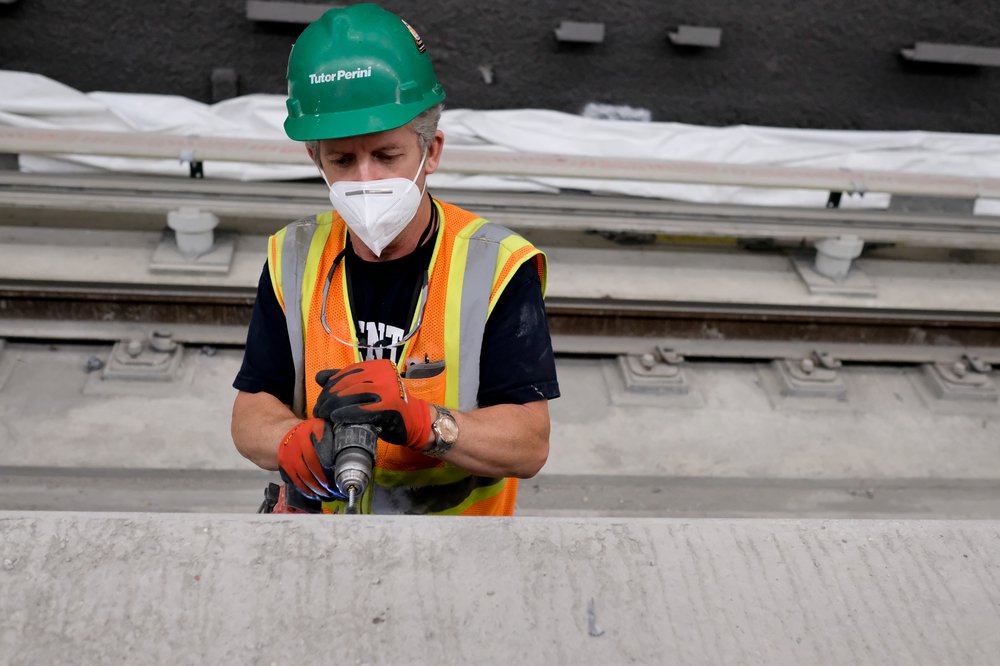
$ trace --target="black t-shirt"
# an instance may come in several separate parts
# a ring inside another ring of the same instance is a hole
[[[419,303],[420,292],[426,278],[435,243],[434,235],[408,255],[383,262],[368,262],[357,256],[351,243],[347,241],[343,259],[347,274],[348,292],[362,359],[367,360],[386,358],[397,364],[403,346],[400,342],[410,331],[410,326],[415,309]]]
[[[518,269],[499,298],[486,324],[480,363],[479,405],[521,404],[560,396],[538,273],[530,260]],[[354,255],[349,238],[343,259],[347,274],[350,301],[360,345],[383,345],[396,343],[409,331],[423,279],[433,253],[434,236],[407,256],[384,262],[367,262]],[[265,263],[260,279],[248,334],[244,361],[233,385],[238,390],[251,393],[268,392],[290,406],[294,390],[294,369],[284,315],[272,288],[269,272]],[[382,349],[360,349],[363,360],[385,357],[397,362],[401,346]]]

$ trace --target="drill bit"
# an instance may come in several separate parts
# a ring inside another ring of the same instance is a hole
[[[348,488],[348,492],[347,513],[355,513],[356,509],[356,493],[357,489],[355,485],[351,484]]]

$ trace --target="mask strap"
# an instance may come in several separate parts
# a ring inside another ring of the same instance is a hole
[[[419,176],[424,166],[429,149],[425,148],[419,165],[416,173],[413,180],[415,186],[415,181]],[[420,191],[421,199],[426,192],[426,177],[425,181]]]
[[[420,162],[416,173],[414,177],[414,181],[418,177],[424,165],[429,151],[428,148],[425,148]]]

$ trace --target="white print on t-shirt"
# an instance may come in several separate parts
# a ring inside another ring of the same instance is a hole
[[[359,344],[374,348],[361,347],[360,352],[364,361],[387,358],[397,364],[401,347],[391,345],[398,345],[403,337],[404,331],[397,327],[378,322],[357,321],[357,331]]]

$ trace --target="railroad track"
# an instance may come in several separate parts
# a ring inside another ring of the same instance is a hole
[[[646,304],[577,302],[567,299],[550,299],[546,308],[557,353],[610,355],[639,352],[672,339],[670,346],[685,350],[688,355],[724,358],[747,357],[747,343],[766,341],[771,345],[757,348],[751,357],[783,356],[779,349],[836,348],[842,358],[886,362],[926,362],[959,356],[964,348],[991,362],[1000,362],[1000,313],[887,312],[844,308],[802,308],[724,307],[706,304]],[[190,344],[242,345],[253,304],[254,290],[244,289],[223,293],[217,290],[172,292],[108,287],[67,288],[59,285],[28,288],[0,284],[0,336],[21,339],[62,339],[119,340],[135,327],[169,330],[176,340]]]
[[[710,206],[576,194],[551,195],[453,191],[439,195],[527,234],[550,254],[547,308],[564,396],[552,404],[553,448],[547,472],[523,488],[520,510],[535,515],[856,516],[996,517],[999,474],[992,455],[997,425],[996,372],[979,372],[982,363],[1000,364],[1000,230],[995,219],[942,213]],[[244,183],[139,177],[0,174],[0,437],[19,443],[0,457],[0,507],[249,511],[257,502],[263,477],[236,455],[229,440],[230,380],[237,372],[264,255],[266,233],[325,206],[321,188],[310,184]],[[158,271],[151,259],[165,241],[166,212],[189,205],[216,213],[233,254],[225,271]],[[861,257],[851,274],[863,277],[862,293],[814,292],[802,276],[801,245],[849,232],[886,246]],[[181,343],[184,372],[168,381],[136,381],[103,375],[123,341],[150,336],[156,330]],[[957,400],[934,395],[928,378],[959,364],[982,382]],[[829,386],[795,386],[794,374],[827,358],[845,363]],[[58,429],[60,438],[34,435],[41,422]],[[671,383],[675,368],[686,378],[682,389]],[[48,392],[46,404],[33,399],[39,390]],[[650,389],[645,380],[667,380]]]
[[[559,352],[614,354],[644,350],[664,339],[682,341],[699,353],[741,357],[752,342],[879,349],[884,361],[932,360],[973,348],[991,359],[1000,345],[1000,286],[995,259],[989,255],[970,266],[959,261],[924,264],[939,273],[923,278],[904,261],[885,261],[875,270],[887,285],[916,284],[902,296],[887,288],[872,298],[805,296],[785,253],[812,240],[851,233],[877,244],[983,255],[1000,246],[1000,219],[973,215],[849,209],[804,209],[711,205],[569,193],[557,195],[454,190],[439,195],[548,243],[554,275],[546,305]],[[111,340],[136,327],[170,327],[177,339],[202,344],[242,344],[263,256],[263,235],[296,218],[324,208],[325,200],[317,185],[298,183],[251,183],[158,177],[0,173],[0,309],[0,337]],[[237,240],[232,268],[224,275],[162,274],[136,258],[159,243],[167,211],[189,205],[218,214],[222,232]],[[692,259],[690,248],[669,252],[678,238],[698,241],[701,260]],[[746,284],[762,279],[758,293]],[[748,242],[765,252],[742,250]],[[621,240],[642,243],[637,247],[622,246]]]

